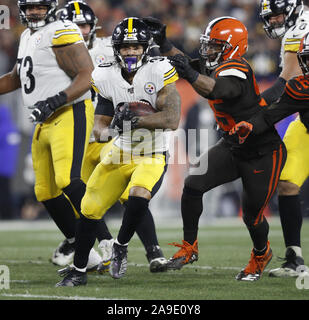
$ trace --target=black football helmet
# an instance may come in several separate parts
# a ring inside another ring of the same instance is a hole
[[[91,49],[95,40],[96,36],[96,32],[97,24],[98,20],[93,11],[85,2],[81,1],[69,1],[65,6],[65,7],[60,10],[59,19],[64,20],[69,20],[78,25],[85,24],[90,24],[90,31],[88,37],[85,41],[89,49]]]
[[[309,33],[308,33],[302,38],[300,47],[297,53],[297,56],[299,64],[302,70],[304,75],[309,75]]]
[[[28,27],[33,30],[37,30],[47,24],[56,20],[56,11],[58,4],[58,0],[18,0],[19,13],[20,19],[22,24],[24,24]],[[28,5],[46,6],[47,8],[47,12],[43,17],[37,16],[36,17],[32,16],[31,17],[26,15],[26,10]]]
[[[137,70],[148,60],[151,41],[152,40],[148,26],[140,19],[135,17],[129,17],[120,22],[115,28],[112,35],[112,44],[116,60],[120,65],[121,67],[125,69],[129,72],[133,72]],[[141,44],[144,49],[143,53],[139,58],[138,56],[132,57],[123,57],[120,53],[121,47],[126,44]]]
[[[295,24],[298,17],[302,14],[303,10],[303,0],[261,0],[260,5],[260,17],[263,21],[265,31],[268,36],[273,39],[283,37],[286,31]],[[284,20],[282,24],[278,25],[274,25],[270,24],[269,20],[271,16],[276,16],[284,13]]]

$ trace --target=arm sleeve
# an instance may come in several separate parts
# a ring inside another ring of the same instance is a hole
[[[281,97],[284,92],[285,87],[286,83],[286,80],[281,77],[279,77],[273,85],[273,86],[261,93],[262,98],[264,98],[264,99],[268,105],[270,105]]]
[[[219,77],[216,79],[216,83],[213,90],[209,95],[209,99],[232,99],[237,97],[241,95],[242,93],[243,88],[242,81],[240,78],[232,76],[227,76],[229,77]]]
[[[300,112],[304,110],[309,110],[309,109],[305,102],[301,103],[297,102],[289,97],[287,94],[284,94],[278,103],[275,103],[270,106],[265,108],[260,112],[250,119],[249,122],[253,124],[253,133],[258,134],[262,133],[284,118],[297,112]]]
[[[112,117],[114,116],[114,107],[112,101],[109,100],[104,98],[99,94],[98,97],[98,102],[95,110],[95,114],[100,115],[104,115]]]

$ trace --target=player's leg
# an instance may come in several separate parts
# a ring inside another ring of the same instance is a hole
[[[236,280],[251,281],[259,280],[265,268],[272,258],[272,253],[268,239],[269,226],[267,221],[263,214],[263,212],[277,187],[279,176],[286,159],[286,151],[283,143],[272,152],[260,157],[247,161],[239,161],[239,168],[243,184],[243,220],[247,227],[253,244],[253,248],[248,265],[236,276]]]
[[[303,220],[299,196],[300,188],[309,175],[309,154],[308,150],[309,144],[309,135],[305,127],[300,120],[294,120],[289,126],[284,138],[284,141],[287,148],[287,160],[281,174],[278,186],[278,196],[279,212],[285,245],[286,247],[285,260],[281,267],[270,270],[270,276],[279,277],[293,277],[298,276],[297,267],[304,264],[301,247],[301,229]]]
[[[181,200],[181,212],[183,223],[184,239],[182,244],[172,243],[181,249],[169,259],[168,266],[169,269],[179,269],[189,262],[191,263],[197,260],[198,256],[198,247],[197,240],[199,219],[203,211],[203,204],[202,200],[204,193],[220,185],[237,179],[239,175],[235,161],[229,149],[222,140],[220,141],[201,156],[199,163],[205,167],[204,173],[200,174],[200,168],[193,169],[191,173],[185,180],[183,192]]]
[[[113,254],[111,263],[110,272],[113,278],[120,278],[124,276],[126,271],[127,251],[128,244],[138,227],[149,213],[148,205],[151,198],[151,192],[155,186],[162,177],[165,171],[166,163],[166,157],[162,154],[158,154],[151,156],[133,156],[133,160],[131,164],[124,167],[128,175],[131,175],[129,186],[129,196],[126,204],[121,226],[113,247]]]
[[[49,214],[65,237],[65,239],[57,248],[53,253],[51,260],[53,263],[62,266],[68,264],[72,259],[74,252],[74,248],[73,244],[75,239],[75,215],[72,206],[61,190],[56,185],[54,176],[53,161],[50,152],[48,139],[50,130],[49,125],[44,124],[40,125],[37,125],[33,136],[32,147],[32,153],[33,165],[35,176],[35,193],[38,201],[42,202]]]

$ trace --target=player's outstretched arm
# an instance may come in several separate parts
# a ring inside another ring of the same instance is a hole
[[[176,88],[176,83],[172,83],[166,85],[159,91],[156,102],[156,108],[160,111],[147,116],[139,117],[138,127],[142,128],[146,128],[151,130],[160,129],[167,129],[176,130],[179,124],[181,112],[181,101],[180,96]]]
[[[91,58],[87,49],[83,43],[77,43],[79,44],[66,45],[68,46],[53,47],[59,67],[73,80],[71,85],[63,91],[66,93],[68,102],[73,101],[81,96],[88,91],[91,87],[91,74],[94,68]]]
[[[17,73],[17,65],[16,63],[12,71],[0,77],[0,94],[4,94],[10,92],[11,92],[21,87],[20,79]]]

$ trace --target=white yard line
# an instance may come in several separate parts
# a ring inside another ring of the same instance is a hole
[[[17,297],[31,299],[31,298],[50,299],[70,300],[124,300],[126,299],[108,298],[97,298],[93,297],[73,296],[65,296],[47,295],[43,295],[23,294],[7,294],[3,293],[5,294],[0,294],[0,296],[4,297],[19,298]]]

